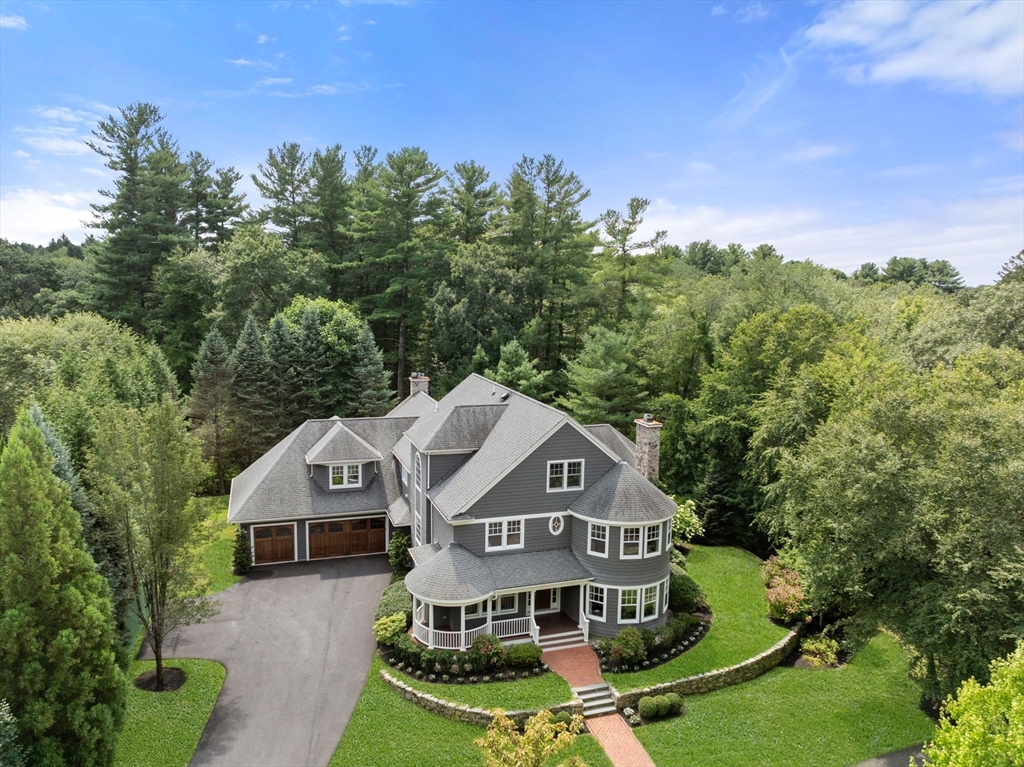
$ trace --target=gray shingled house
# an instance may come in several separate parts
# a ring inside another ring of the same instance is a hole
[[[608,425],[582,426],[564,413],[478,375],[471,375],[438,402],[429,397],[427,377],[413,374],[410,396],[384,417],[308,420],[232,481],[228,520],[249,530],[255,565],[384,552],[395,528],[409,529],[415,566],[405,581],[414,603],[413,637],[432,648],[464,649],[480,634],[493,633],[507,642],[535,641],[547,648],[575,646],[594,636],[612,636],[625,626],[657,627],[664,623],[668,600],[669,548],[675,503],[652,484],[658,469],[659,424],[648,415],[637,421],[637,445]]]

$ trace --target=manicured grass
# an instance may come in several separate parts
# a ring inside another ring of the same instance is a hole
[[[484,728],[449,720],[420,708],[402,698],[379,678],[378,671],[385,666],[379,658],[375,658],[365,687],[343,736],[330,763],[332,767],[480,767],[483,763],[483,752],[472,742],[485,734]],[[610,767],[610,763],[592,736],[585,735],[578,738],[572,749],[560,753],[550,764],[556,764],[572,754],[579,754],[589,767]],[[496,683],[482,687],[494,687]]]
[[[197,502],[204,506],[207,511],[212,537],[203,549],[203,560],[211,581],[210,593],[219,592],[240,581],[242,577],[232,574],[232,555],[235,531],[234,526],[227,524],[227,514],[228,496],[200,497]]]
[[[687,571],[703,588],[714,616],[713,624],[707,635],[694,648],[667,662],[649,670],[631,673],[605,673],[604,678],[621,692],[730,666],[752,657],[772,646],[786,635],[787,631],[768,620],[764,585],[759,572],[761,560],[748,552],[730,547],[705,547],[694,545],[687,559]]]
[[[699,767],[728,764],[749,767],[843,767],[929,739],[935,726],[917,706],[921,689],[907,677],[907,656],[895,641],[879,634],[842,669],[819,670],[779,667],[755,680],[708,694],[685,697],[686,716],[645,726],[634,731],[657,765]]]
[[[185,685],[176,691],[158,693],[142,691],[132,684],[128,695],[125,725],[119,737],[115,757],[115,767],[184,767],[191,759],[225,680],[225,669],[220,663],[204,660],[181,660],[165,661],[165,668],[171,667],[183,669],[188,676]],[[152,661],[132,661],[128,676],[133,680],[140,674],[153,669],[156,664]]]
[[[552,672],[513,681],[472,684],[447,684],[424,682],[388,667],[389,674],[416,689],[446,700],[475,707],[490,709],[499,708],[507,711],[545,708],[572,701],[572,689],[563,678]]]

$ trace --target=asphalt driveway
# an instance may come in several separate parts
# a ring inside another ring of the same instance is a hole
[[[220,661],[227,669],[226,680],[191,764],[239,767],[327,766],[363,688],[376,645],[370,630],[377,602],[390,579],[390,566],[385,555],[270,566],[272,576],[255,575],[216,595],[222,606],[219,614],[205,623],[184,628],[170,637],[165,645],[165,658],[200,658]],[[141,657],[153,658],[148,646]]]

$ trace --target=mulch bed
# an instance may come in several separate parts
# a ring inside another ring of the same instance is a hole
[[[187,679],[187,675],[182,669],[169,667],[165,667],[163,671],[164,691],[174,691],[182,687],[185,683]],[[156,674],[155,670],[151,670],[137,676],[134,681],[135,685],[140,689],[151,692],[156,692]]]

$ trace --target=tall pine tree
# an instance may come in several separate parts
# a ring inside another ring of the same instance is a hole
[[[230,459],[230,449],[232,442],[231,398],[233,381],[231,358],[226,341],[215,327],[204,339],[191,372],[194,384],[187,402],[187,414],[192,419],[197,435],[202,443],[205,457],[211,461],[218,481],[219,491],[223,496],[227,491],[225,476]]]
[[[371,330],[368,324],[364,324],[354,351],[347,396],[348,414],[355,417],[383,416],[393,407],[394,397],[390,384],[391,376],[384,366],[383,354],[376,344]]]
[[[296,346],[292,334],[282,316],[278,314],[272,319],[266,335],[267,350],[270,366],[268,373],[272,411],[271,422],[273,426],[275,440],[281,439],[293,430],[303,420],[297,400],[298,392],[295,368]]]
[[[263,218],[282,230],[287,248],[300,247],[309,219],[309,203],[308,198],[310,179],[309,156],[301,151],[300,145],[294,142],[285,142],[279,148],[269,148],[265,165],[259,164],[257,173],[251,175],[252,180],[263,197],[271,204],[261,212]]]
[[[250,464],[262,455],[273,443],[275,417],[269,380],[270,362],[263,336],[255,319],[249,315],[230,358],[230,366],[232,374],[231,399],[233,445],[235,454],[244,465]]]
[[[29,764],[53,767],[64,765],[107,765],[112,762],[117,732],[123,720],[126,682],[116,658],[117,637],[113,625],[109,588],[86,549],[79,516],[69,503],[69,492],[52,472],[53,458],[27,411],[21,411],[0,457],[0,699],[6,699],[18,723]]]
[[[332,391],[328,381],[331,370],[328,354],[328,349],[322,337],[318,312],[315,306],[308,306],[302,313],[299,334],[296,340],[295,364],[297,397],[300,415],[304,419],[326,418],[338,414],[334,411],[340,404],[340,392]]]

